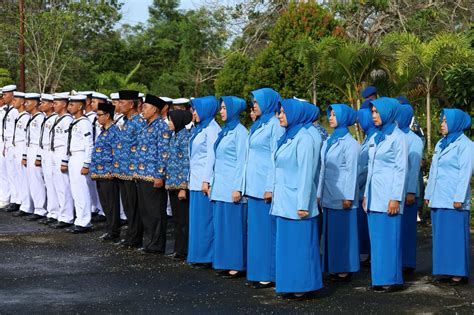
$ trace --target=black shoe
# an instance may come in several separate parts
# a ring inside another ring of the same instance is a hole
[[[90,232],[92,230],[91,227],[84,227],[75,225],[74,227],[66,230],[67,231],[74,234],[80,234]]]
[[[31,213],[27,213],[23,211],[19,210],[21,211],[16,212],[11,216],[16,217],[24,217],[32,215]]]
[[[461,279],[457,281],[453,280],[453,278],[450,278],[450,280],[447,284],[449,285],[447,286],[452,286],[467,285],[469,282],[468,277],[462,277]]]
[[[95,223],[106,222],[107,220],[105,216],[101,215],[96,215],[91,218],[91,222]]]
[[[58,222],[54,224],[52,224],[48,225],[52,228],[57,229],[61,229],[70,227],[74,224],[69,223],[65,223],[65,222],[58,221]]]
[[[91,215],[92,219],[93,218],[99,215],[99,213],[97,210],[96,212],[92,212]]]
[[[252,286],[252,288],[257,289],[262,289],[275,287],[275,283],[274,282],[270,282],[265,284],[260,282],[255,282]]]
[[[278,296],[279,299],[283,299],[295,301],[300,301],[308,299],[310,297],[310,293],[308,292],[304,292],[306,293],[286,293]]]
[[[163,255],[164,253],[164,251],[162,250],[156,250],[143,247],[139,248],[138,247],[137,251],[143,254],[150,254]]]
[[[190,266],[195,269],[210,269],[212,268],[212,264],[210,263],[193,263],[195,264],[191,264]]]
[[[34,214],[25,218],[26,221],[36,221],[41,220],[46,218],[45,216],[37,215],[38,214]]]
[[[44,224],[50,225],[55,224],[59,221],[58,220],[53,218],[47,218]]]
[[[116,245],[122,246],[128,248],[141,248],[141,244],[135,243],[133,243],[125,239],[121,239],[120,241],[113,243]]]
[[[352,273],[349,273],[345,276],[340,276],[340,274],[330,274],[330,279],[335,282],[350,282],[352,277]]]
[[[12,212],[19,211],[20,207],[20,206],[21,205],[12,203],[8,205],[5,209],[6,212]]]
[[[391,293],[403,290],[403,285],[397,284],[396,285],[380,286],[376,286],[372,287],[372,289],[374,292],[381,293]]]
[[[120,240],[120,237],[116,236],[113,235],[109,233],[106,233],[99,237],[100,240],[105,242],[109,241],[116,242]]]
[[[433,280],[431,282],[432,284],[437,285],[443,285],[447,284],[451,281],[451,277],[443,276],[439,277],[437,277]]]
[[[182,255],[175,252],[172,253],[165,256],[166,257],[170,259],[172,259],[176,261],[184,261],[186,257],[185,255]]]
[[[128,224],[128,220],[122,220],[121,218],[120,223],[120,227],[123,228],[121,227],[126,227]]]
[[[234,274],[231,274],[229,270],[226,274],[222,275],[222,278],[225,279],[235,279],[243,277],[245,277],[246,274],[245,271],[238,271]]]
[[[255,281],[246,281],[245,284],[245,286],[249,287],[253,287],[256,283],[259,283]]]

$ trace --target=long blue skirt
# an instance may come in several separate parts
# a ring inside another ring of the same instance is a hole
[[[279,293],[294,293],[315,291],[323,287],[321,266],[320,265],[320,256],[318,224],[319,217],[302,220],[293,220],[280,217],[276,217],[276,287],[275,291]]]
[[[247,279],[251,281],[268,281],[275,282],[275,253],[276,231],[276,217],[269,214],[271,205],[270,203],[266,203],[263,199],[248,197],[248,223],[247,254]]]
[[[470,268],[469,265],[470,244],[469,235],[469,211],[465,210],[443,209],[431,209],[433,247],[433,275],[443,275],[468,277]]]
[[[213,203],[214,215],[214,230],[215,232],[213,266],[214,269],[231,270],[237,270],[242,271],[246,269],[246,258],[247,250],[246,246],[247,240],[247,205],[244,203],[234,203],[217,201]]]
[[[189,240],[187,261],[190,263],[211,263],[213,258],[214,227],[213,222],[213,210],[208,197],[199,191],[190,191],[189,220]]]
[[[361,255],[365,254],[366,255],[370,254],[370,241],[368,227],[368,223],[367,214],[364,210],[361,203],[360,202],[357,212],[358,231],[359,245],[359,254]]]
[[[357,219],[357,208],[340,210],[340,209],[323,208],[323,240],[322,244],[323,248],[323,272],[335,273],[352,272],[357,272],[360,268],[359,245]]]
[[[372,286],[392,285],[397,284],[403,284],[402,265],[401,232],[401,219],[402,215],[398,215],[390,216],[386,213],[378,212],[369,212],[368,217],[369,231],[371,247],[371,268]]]
[[[404,208],[404,212],[402,216],[402,268],[416,268],[416,256],[417,226],[417,222],[418,198],[413,205],[409,205],[405,204]]]

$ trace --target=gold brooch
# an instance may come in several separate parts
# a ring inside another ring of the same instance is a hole
[[[165,132],[163,134],[163,138],[165,139],[169,139],[170,137],[169,133]]]
[[[122,149],[122,144],[120,143],[118,143],[117,146],[118,149]]]
[[[129,166],[129,170],[134,170],[135,169],[135,165],[134,164],[130,164]]]
[[[139,169],[142,170],[146,169],[145,168],[145,165],[141,163],[139,165]]]
[[[142,145],[141,150],[143,151],[147,151],[147,146],[146,145]]]
[[[102,148],[100,147],[96,147],[96,151],[97,153],[101,153],[102,152]]]
[[[136,146],[132,146],[131,148],[131,152],[135,153],[136,151]]]
[[[103,170],[103,166],[99,164],[95,167],[99,170]]]
[[[119,163],[117,162],[115,162],[114,165],[115,168],[118,168],[119,167]]]

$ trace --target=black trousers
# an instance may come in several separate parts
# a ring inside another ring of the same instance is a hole
[[[114,237],[120,237],[120,198],[119,185],[117,179],[108,180],[102,179],[96,181],[99,198],[105,214],[107,219],[106,226],[107,232]]]
[[[174,229],[174,235],[175,239],[174,252],[178,254],[183,256],[187,256],[188,251],[189,219],[189,192],[190,191],[186,190],[186,200],[179,200],[178,197],[179,190],[168,190],[173,215]]]
[[[119,180],[120,193],[125,213],[127,217],[128,223],[128,227],[125,239],[128,244],[134,246],[138,247],[142,246],[143,232],[143,225],[138,208],[138,196],[137,183],[134,181],[123,180]]]
[[[164,253],[166,245],[167,213],[166,214],[167,196],[165,188],[154,188],[152,182],[140,181],[137,183],[138,189],[138,199],[140,215],[142,220],[144,229],[143,238],[143,247],[150,251]]]

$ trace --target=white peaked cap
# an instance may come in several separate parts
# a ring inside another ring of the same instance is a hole
[[[54,99],[53,95],[49,94],[43,94],[45,93],[41,94],[41,100],[44,101],[53,101]]]
[[[73,95],[69,97],[69,101],[71,102],[78,101],[85,101],[87,98],[87,96],[83,94],[76,94],[78,95]]]
[[[25,99],[38,99],[38,101],[41,97],[41,94],[37,93],[26,93],[25,95]]]
[[[17,86],[15,85],[7,85],[1,88],[2,92],[2,93],[11,92],[15,91],[17,88]]]
[[[21,98],[25,98],[25,93],[16,91],[14,91],[14,97]]]
[[[119,93],[111,93],[110,96],[111,99],[114,100],[119,100]]]
[[[173,101],[173,99],[168,97],[162,96],[160,97],[158,97],[167,103],[172,103]]]
[[[172,100],[174,105],[180,105],[187,104],[191,101],[189,99],[185,98],[177,98]]]
[[[109,98],[106,95],[98,92],[94,92],[92,95],[92,99],[93,98],[99,99],[106,100]]]

